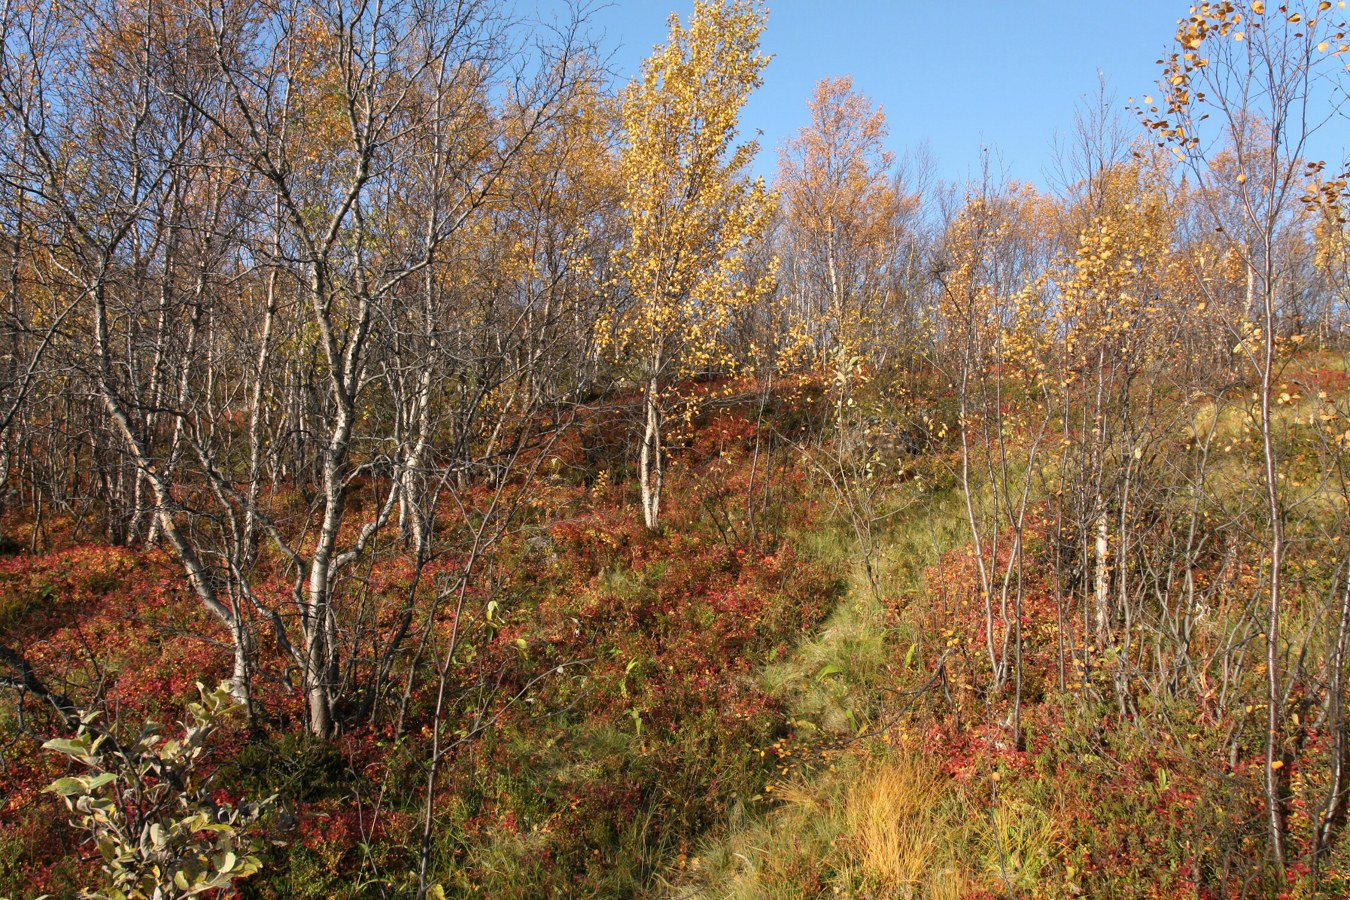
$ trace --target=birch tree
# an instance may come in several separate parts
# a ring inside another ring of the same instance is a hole
[[[621,114],[623,147],[620,163],[627,231],[622,257],[625,304],[613,313],[607,329],[621,358],[632,361],[642,394],[643,418],[639,475],[644,521],[651,530],[659,526],[665,458],[662,434],[672,379],[724,363],[725,334],[737,310],[748,307],[769,288],[769,274],[743,278],[748,253],[767,231],[775,201],[761,179],[745,174],[759,147],[755,140],[737,143],[739,115],[750,93],[761,84],[768,58],[758,51],[767,13],[755,0],[699,0],[686,27],[672,15],[668,42],[644,62],[640,76],[623,95]]]
[[[1262,0],[1245,3],[1200,3],[1177,26],[1174,51],[1163,61],[1160,98],[1145,97],[1139,113],[1143,123],[1182,163],[1203,190],[1211,223],[1245,267],[1248,280],[1248,327],[1235,329],[1236,347],[1258,381],[1256,418],[1261,440],[1261,488],[1266,509],[1265,654],[1266,675],[1265,774],[1266,822],[1272,861],[1277,869],[1284,869],[1288,786],[1282,749],[1285,735],[1285,642],[1282,626],[1286,595],[1289,499],[1282,483],[1278,384],[1289,283],[1286,256],[1280,252],[1281,239],[1310,175],[1325,165],[1308,157],[1316,135],[1337,115],[1336,104],[1325,102],[1344,92],[1335,85],[1343,77],[1347,27],[1340,7],[1327,0],[1269,6]]]

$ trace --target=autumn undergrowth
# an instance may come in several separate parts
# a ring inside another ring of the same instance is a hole
[[[491,625],[465,646],[449,686],[457,704],[444,729],[450,740],[464,735],[478,714],[498,717],[446,759],[434,788],[428,882],[447,897],[632,897],[655,891],[708,830],[761,804],[774,762],[759,751],[787,738],[792,728],[784,699],[765,689],[757,671],[763,660],[787,658],[802,634],[816,632],[841,590],[831,567],[798,551],[779,529],[809,535],[816,514],[790,461],[773,462],[774,508],[768,514],[746,502],[765,487],[765,468],[751,480],[756,424],[742,409],[723,409],[693,424],[670,472],[666,527],[650,533],[634,514],[632,485],[609,472],[562,465],[540,485],[526,517],[501,543],[484,578],[497,598]],[[237,721],[212,753],[213,786],[222,802],[276,796],[276,804],[257,830],[265,839],[261,873],[239,884],[245,897],[408,896],[416,887],[432,701],[427,679],[410,694],[402,727],[388,706],[370,722],[353,721],[332,742],[304,738],[282,716],[294,689],[269,674],[258,682],[259,720],[251,731]],[[161,552],[72,547],[0,563],[0,609],[49,680],[82,702],[95,697],[119,729],[150,717],[172,722],[195,691],[193,678],[228,675],[217,649],[178,624],[192,603]],[[31,701],[21,723],[6,706],[2,858],[27,860],[22,872],[0,861],[0,896],[71,895],[97,881],[97,864],[42,786],[62,773],[61,762],[24,734],[60,726]],[[368,589],[377,602],[402,597],[401,568],[373,566]],[[130,593],[142,599],[132,612],[121,599]]]
[[[1345,854],[1334,844],[1316,876],[1293,866],[1280,878],[1263,861],[1259,703],[1223,710],[1221,691],[1259,697],[1262,670],[1252,662],[1221,683],[1220,653],[1243,663],[1242,648],[1261,639],[1241,599],[1260,585],[1260,572],[1242,565],[1227,573],[1221,604],[1202,613],[1193,641],[1209,655],[1192,675],[1201,693],[1175,691],[1135,674],[1135,655],[1154,652],[1144,638],[1066,654],[1061,638],[1082,629],[1084,587],[1057,581],[1052,493],[1064,477],[1053,457],[1042,457],[1026,519],[1020,718],[1014,718],[1015,681],[992,690],[967,513],[951,459],[934,454],[925,491],[911,481],[893,484],[879,507],[873,538],[877,591],[866,576],[857,530],[841,515],[793,537],[804,554],[846,577],[847,587],[825,622],[785,656],[764,661],[757,677],[787,709],[792,733],[764,749],[776,767],[758,805],[746,806],[699,846],[696,856],[667,874],[673,897],[758,898],[809,896],[902,897],[1221,897],[1242,889],[1254,896],[1332,897],[1345,888]],[[1336,563],[1306,554],[1318,529],[1334,528],[1334,496],[1315,478],[1316,433],[1299,426],[1320,408],[1292,390],[1281,408],[1279,444],[1295,509],[1291,570],[1299,574],[1284,623],[1288,634],[1309,636],[1286,668],[1335,652],[1316,632],[1317,621],[1335,607]],[[1217,517],[1245,514],[1258,450],[1249,415],[1224,413],[1208,496]],[[1324,773],[1311,766],[1290,778],[1290,838],[1307,845],[1310,821],[1329,790]],[[1298,707],[1298,680],[1290,687],[1297,716],[1288,758],[1319,746],[1312,706]],[[991,500],[986,486],[975,493],[977,520]],[[1198,564],[1215,567],[1223,558],[1210,555]],[[1014,481],[1026,462],[1012,463]]]
[[[433,789],[429,881],[447,896],[761,898],[830,896],[926,898],[1219,896],[1246,879],[1254,897],[1280,893],[1261,864],[1260,705],[1220,705],[1221,691],[1259,697],[1260,670],[1251,663],[1227,686],[1214,679],[1218,663],[1194,662],[1185,693],[1131,674],[1129,661],[1154,649],[1141,641],[1058,657],[1056,638],[1081,626],[1083,586],[1065,588],[1057,622],[1053,521],[1047,496],[1032,496],[1028,516],[1020,733],[1012,726],[1012,682],[992,690],[965,503],[950,445],[905,458],[873,509],[869,579],[855,521],[829,499],[810,467],[779,449],[771,470],[774,507],[754,504],[765,469],[752,481],[757,415],[726,407],[690,425],[671,469],[667,526],[650,533],[634,515],[633,487],[620,472],[562,465],[541,484],[526,519],[503,542],[488,574],[499,605],[454,672],[453,690],[501,717],[449,757]],[[280,715],[289,687],[274,674],[259,684],[261,722],[227,729],[212,754],[224,805],[276,795],[258,875],[241,884],[244,897],[406,896],[414,890],[425,789],[430,693],[413,691],[401,731],[386,713],[325,743],[302,737]],[[162,552],[75,546],[0,561],[0,618],[51,683],[77,698],[100,697],[114,727],[177,719],[197,680],[225,677],[227,659],[195,635],[192,603]],[[70,895],[93,877],[96,861],[42,786],[64,771],[26,735],[55,722],[33,702],[0,708],[0,726],[8,735],[0,825],[0,896]],[[1196,621],[1196,655],[1252,645],[1260,638],[1245,610],[1261,580],[1251,566],[1230,566],[1218,602]],[[1298,588],[1285,623],[1290,634],[1312,634],[1334,599],[1335,566],[1306,552],[1294,526]],[[1306,842],[1325,773],[1290,762],[1291,838]],[[1315,887],[1305,871],[1290,873],[1288,897],[1334,897],[1345,885],[1346,860],[1334,844]],[[1319,753],[1314,708],[1294,684],[1295,736]],[[1242,509],[1244,485],[1225,470],[1211,509]],[[1234,471],[1251,470],[1253,443],[1235,424],[1229,457]],[[372,568],[371,596],[400,596],[397,566]],[[1281,445],[1294,464],[1315,445],[1292,427]],[[796,426],[801,411],[786,404],[768,410],[781,430]],[[1203,585],[1225,560],[1222,549],[1197,558]],[[510,708],[498,701],[560,665],[578,663],[533,685]],[[1332,652],[1317,636],[1299,649],[1310,660]],[[467,701],[446,732],[466,733]],[[1311,482],[1289,487],[1309,499],[1324,487]],[[1060,478],[1047,461],[1039,492]],[[1290,420],[1312,410],[1291,396]],[[976,497],[977,518],[991,500],[986,487]],[[1328,528],[1312,513],[1294,524]]]
[[[887,500],[878,523],[876,570],[880,596],[871,587],[850,525],[840,520],[796,537],[804,553],[847,575],[847,588],[821,629],[803,640],[785,660],[768,662],[759,673],[762,684],[789,707],[795,738],[775,744],[768,752],[778,761],[777,779],[765,787],[769,806],[727,824],[691,864],[675,896],[743,898],[803,896],[857,889],[884,892],[926,890],[929,897],[961,897],[970,883],[960,872],[961,797],[948,791],[937,769],[885,740],[884,716],[893,708],[901,685],[923,671],[924,641],[902,614],[907,606],[924,601],[925,570],[965,538],[963,513],[955,486],[912,481],[899,486]]]

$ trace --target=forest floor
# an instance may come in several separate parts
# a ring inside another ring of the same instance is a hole
[[[1294,871],[1285,886],[1250,882],[1248,863],[1263,840],[1261,795],[1251,759],[1227,759],[1220,733],[1183,702],[1122,716],[1108,689],[1062,654],[1063,619],[1041,574],[1028,579],[1019,680],[1021,742],[1010,739],[1012,683],[988,692],[985,623],[974,581],[967,511],[950,455],[919,454],[862,516],[829,491],[807,454],[778,450],[766,470],[759,409],[750,404],[718,407],[688,428],[671,468],[666,526],[654,534],[643,528],[623,469],[580,478],[557,466],[487,573],[498,601],[492,621],[454,675],[466,739],[443,767],[431,797],[429,881],[439,895],[506,897],[1098,897],[1343,896],[1344,853],[1324,864],[1317,894]],[[432,696],[414,690],[400,715],[382,707],[326,743],[300,735],[294,684],[278,671],[260,681],[258,720],[230,722],[209,748],[216,803],[276,796],[272,814],[260,823],[262,871],[237,886],[246,898],[408,896],[414,889],[421,845]],[[98,706],[114,731],[131,734],[145,722],[177,723],[198,689],[228,675],[228,656],[162,550],[109,547],[48,523],[44,547],[34,552],[31,528],[15,516],[5,524],[13,553],[0,561],[0,629],[51,686]],[[0,708],[0,897],[72,896],[97,880],[98,856],[45,785],[71,768],[40,744],[60,726],[38,703],[7,698]],[[394,552],[370,565],[370,595],[399,597],[407,573]],[[769,412],[776,433],[792,437],[804,413],[787,402]],[[1028,552],[1043,554],[1050,525],[1033,501]],[[471,716],[493,718],[481,733],[466,726]]]

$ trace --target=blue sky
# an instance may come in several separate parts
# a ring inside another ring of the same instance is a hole
[[[1098,69],[1103,72],[1124,116],[1125,99],[1154,91],[1160,55],[1174,33],[1176,20],[1189,13],[1189,0],[1023,0],[969,0],[963,3],[917,0],[769,0],[770,17],[762,48],[775,57],[765,72],[765,84],[750,101],[741,121],[746,132],[763,131],[757,172],[772,176],[780,143],[808,122],[807,100],[815,83],[825,76],[852,75],[856,87],[883,107],[891,130],[890,148],[898,154],[927,141],[940,178],[960,182],[979,174],[981,146],[990,148],[994,174],[1051,186],[1055,135],[1072,129],[1076,103],[1096,91]],[[666,16],[673,11],[686,18],[693,0],[619,0],[594,12],[591,23],[613,55],[610,65],[623,81],[632,77],[653,45],[666,39]]]

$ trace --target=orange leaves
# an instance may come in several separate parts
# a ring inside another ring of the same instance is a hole
[[[824,353],[831,342],[846,355],[859,351],[869,339],[885,341],[874,313],[887,244],[894,239],[894,222],[908,200],[902,196],[893,178],[893,156],[883,147],[888,133],[884,115],[868,98],[854,90],[851,77],[820,80],[809,102],[811,121],[780,152],[778,180],[787,209],[790,240],[802,271],[798,274],[802,290],[809,292],[812,299],[793,313],[802,320],[797,323],[815,352]]]
[[[994,195],[970,196],[945,235],[946,267],[937,309],[938,327],[958,356],[956,364],[970,373],[995,372],[1037,383],[1045,376],[1045,339],[1054,329],[1047,327],[1049,291],[1044,269],[1056,204],[1026,185]]]
[[[1082,362],[1102,358],[1123,361],[1166,350],[1155,346],[1153,323],[1179,313],[1180,305],[1159,301],[1177,288],[1169,282],[1172,269],[1172,221],[1162,177],[1135,162],[1103,171],[1096,180],[1097,205],[1088,223],[1079,233],[1077,251],[1062,263],[1056,282],[1060,299],[1056,313],[1067,357]]]
[[[889,178],[894,156],[883,148],[888,130],[882,110],[873,107],[868,97],[854,91],[851,76],[820,80],[808,104],[811,111],[811,124],[801,129],[780,153],[779,182],[794,219],[806,228],[819,231],[827,228],[876,230],[885,215],[895,196]]]
[[[1279,4],[1268,14],[1264,0],[1253,0],[1249,5],[1225,1],[1200,3],[1192,8],[1190,17],[1179,20],[1174,39],[1177,51],[1160,61],[1163,67],[1159,84],[1165,90],[1157,108],[1136,109],[1144,126],[1157,131],[1161,146],[1170,143],[1181,160],[1193,157],[1201,144],[1196,132],[1211,112],[1226,116],[1227,103],[1219,96],[1243,83],[1254,83],[1285,70],[1279,77],[1296,77],[1295,69],[1302,70],[1304,79],[1316,81],[1312,74],[1321,64],[1345,51],[1346,23],[1324,15],[1333,7],[1330,1]],[[1217,71],[1203,72],[1211,62],[1195,52],[1208,43],[1218,64]],[[1340,78],[1341,72],[1331,72],[1327,78]],[[1269,96],[1283,96],[1283,90],[1272,91]],[[1207,89],[1216,96],[1209,99],[1201,88]],[[1144,107],[1151,107],[1151,98],[1145,98]]]

